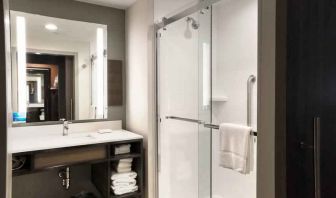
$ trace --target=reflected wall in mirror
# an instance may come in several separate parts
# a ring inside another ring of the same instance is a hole
[[[105,25],[62,19],[15,11],[11,11],[11,39],[12,61],[12,87],[13,109],[17,117],[14,116],[14,122],[25,122],[29,123],[34,122],[57,121],[63,118],[68,120],[101,119],[107,118],[107,27]]]

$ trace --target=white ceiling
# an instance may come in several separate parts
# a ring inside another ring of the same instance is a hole
[[[116,8],[121,9],[125,9],[131,6],[132,4],[136,2],[136,0],[75,0],[78,1],[94,4],[104,6]]]

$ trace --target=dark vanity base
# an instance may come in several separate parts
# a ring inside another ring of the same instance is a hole
[[[49,182],[44,180],[38,187],[42,190],[46,189],[45,185],[49,186],[46,188],[67,191],[61,185],[61,180],[58,176],[57,171],[65,167],[70,167],[71,173],[71,179],[70,192],[90,191],[97,195],[95,196],[106,198],[114,198],[123,197],[128,198],[135,197],[144,198],[144,174],[143,143],[141,139],[138,140],[123,141],[104,144],[90,145],[66,148],[30,152],[13,154],[13,157],[18,156],[23,156],[27,159],[25,164],[20,170],[13,170],[13,192],[13,198],[17,194],[18,198],[24,190],[29,194],[35,190],[30,189],[37,186],[34,184],[29,184],[28,182],[33,180],[35,184],[43,181],[34,181],[36,175],[37,180],[40,178],[44,178],[47,174],[50,179],[50,186]],[[112,165],[121,159],[126,159],[129,158],[133,158],[132,166],[132,170],[138,173],[137,184],[139,188],[138,192],[121,195],[114,195],[111,189],[111,183]],[[121,144],[131,144],[131,153],[122,155],[114,155],[115,147]],[[68,193],[65,192],[54,196],[59,198],[63,196],[65,197],[69,197]],[[58,181],[55,185],[55,180]],[[83,170],[82,174],[79,173]]]
[[[13,177],[12,182],[12,198],[69,198],[72,196],[77,194],[82,191],[91,192],[98,198],[103,198],[100,191],[96,187],[92,181],[92,177],[91,173],[92,165],[88,164],[79,165],[71,166],[70,169],[71,174],[70,189],[66,190],[61,184],[61,180],[58,176],[58,174],[61,169],[56,168],[51,170],[22,175]]]

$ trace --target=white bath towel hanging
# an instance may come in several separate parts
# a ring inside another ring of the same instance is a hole
[[[220,125],[220,166],[230,169],[234,170],[243,174],[248,174],[252,171],[253,167],[253,159],[254,155],[253,142],[253,138],[251,134],[252,128],[250,127],[233,124],[224,123]]]

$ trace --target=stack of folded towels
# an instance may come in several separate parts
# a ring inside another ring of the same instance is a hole
[[[115,148],[115,155],[126,154],[131,152],[131,145],[129,144],[125,144],[117,146]]]
[[[130,159],[123,159],[119,160],[111,177],[112,183],[111,187],[115,195],[121,195],[138,191],[138,187],[136,181],[137,173],[132,171],[132,164],[133,158],[128,158]]]

